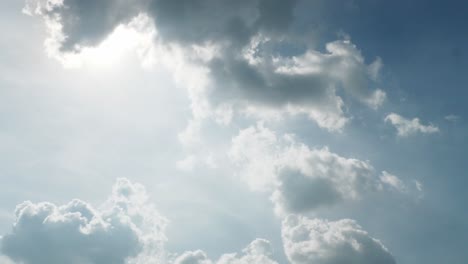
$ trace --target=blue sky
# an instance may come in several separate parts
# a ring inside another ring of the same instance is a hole
[[[237,264],[254,263],[329,264],[358,263],[462,263],[467,259],[468,213],[465,209],[466,161],[466,107],[467,59],[465,26],[468,5],[462,1],[264,1],[186,1],[140,0],[134,1],[32,0],[1,2],[0,83],[0,264],[104,263]]]

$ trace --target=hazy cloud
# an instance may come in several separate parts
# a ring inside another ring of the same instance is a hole
[[[448,115],[447,115],[443,118],[448,121],[455,122],[459,120],[460,118],[460,116],[452,114]]]

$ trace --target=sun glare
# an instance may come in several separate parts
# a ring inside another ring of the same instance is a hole
[[[134,55],[143,65],[147,64],[146,61],[150,56],[148,56],[152,51],[156,35],[156,31],[149,18],[143,15],[139,15],[129,23],[120,25],[102,42],[97,47],[85,47],[78,53],[60,53],[61,61],[65,67],[70,68],[92,67],[105,68],[111,68],[121,63],[124,63],[124,59]]]

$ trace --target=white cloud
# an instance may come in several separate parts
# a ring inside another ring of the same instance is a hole
[[[195,250],[197,251],[189,251],[185,252],[175,259],[174,264],[212,264],[212,261],[208,259],[208,257],[205,252],[204,252],[200,250]]]
[[[217,262],[217,264],[248,264],[252,263],[261,264],[278,264],[277,262],[271,259],[272,251],[272,247],[269,241],[262,239],[257,239],[252,242],[244,249],[243,249],[241,254],[224,254]]]
[[[235,253],[223,254],[217,261],[213,261],[208,258],[207,254],[200,250],[192,251],[185,252],[175,259],[174,264],[242,264],[278,264],[277,262],[271,259],[272,251],[272,247],[269,241],[264,239],[254,239],[246,248],[242,250],[242,253]]]
[[[345,200],[358,200],[363,194],[374,190],[378,190],[381,183],[375,170],[368,161],[342,157],[332,152],[327,148],[318,148],[312,149],[304,144],[297,142],[291,134],[279,137],[272,131],[260,124],[255,127],[250,127],[240,131],[238,135],[233,139],[229,155],[234,163],[238,166],[240,178],[247,183],[252,190],[272,192],[271,198],[278,214],[293,213],[304,213],[323,206],[330,206]]]
[[[74,200],[65,205],[59,206],[46,202],[40,203],[24,202],[16,208],[16,220],[10,232],[0,238],[0,262],[7,264],[60,264],[64,263],[77,264],[98,264],[102,263],[131,264],[163,263],[182,264],[279,264],[273,258],[272,244],[267,240],[258,238],[253,241],[240,252],[223,254],[217,261],[211,260],[206,253],[200,250],[188,251],[178,255],[167,254],[163,246],[165,239],[164,231],[167,222],[148,201],[148,197],[144,187],[139,184],[132,183],[126,179],[119,179],[114,186],[111,195],[100,207],[94,207],[80,200]],[[291,264],[312,263],[336,264],[345,263],[394,263],[393,258],[379,241],[372,238],[352,220],[342,220],[334,222],[291,215],[284,219],[281,230],[285,252]]]
[[[426,125],[421,124],[419,118],[408,119],[399,115],[395,113],[391,113],[384,118],[385,122],[390,122],[397,130],[398,136],[405,137],[418,133],[429,134],[436,133],[440,131],[438,127],[432,124]]]
[[[320,219],[310,219],[299,216],[291,215],[283,221],[282,228],[282,235],[285,252],[291,264],[306,264],[310,263],[319,264],[345,264],[349,263],[370,264],[392,264],[396,263],[394,258],[380,241],[373,238],[354,221],[349,219],[345,219],[334,222]]]
[[[264,239],[256,239],[239,253],[233,253],[223,254],[218,261],[213,261],[208,258],[207,254],[200,250],[186,252],[175,257],[168,258],[164,246],[166,239],[164,232],[167,222],[156,210],[153,204],[149,203],[145,188],[141,184],[133,183],[126,179],[118,179],[112,189],[112,193],[101,206],[95,207],[80,200],[74,200],[64,205],[60,206],[47,202],[38,203],[24,202],[16,207],[16,220],[10,232],[0,238],[0,263],[5,264],[99,264],[103,263],[130,264],[164,263],[183,264],[248,264],[252,263],[265,264],[278,264],[271,257],[273,252],[271,243]]]
[[[401,192],[405,192],[407,188],[403,182],[396,176],[389,173],[385,171],[382,171],[382,173],[380,177],[381,182]]]
[[[144,187],[138,184],[134,184],[125,179],[119,179],[113,188],[112,194],[101,207],[95,208],[86,202],[75,200],[61,206],[46,202],[39,203],[25,202],[16,207],[16,220],[11,231],[1,238],[1,252],[17,262],[27,264],[56,264],[68,263],[72,264],[95,263],[140,263],[149,256],[153,259],[162,259],[162,245],[165,240],[164,231],[166,220],[158,214],[152,205],[147,203],[147,197]]]

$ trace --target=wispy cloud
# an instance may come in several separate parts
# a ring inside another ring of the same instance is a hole
[[[417,134],[417,133],[428,134],[436,133],[440,132],[439,128],[435,125],[431,124],[426,125],[422,124],[419,118],[408,119],[402,116],[395,113],[391,113],[386,116],[384,120],[392,124],[397,130],[398,136],[405,137]]]

